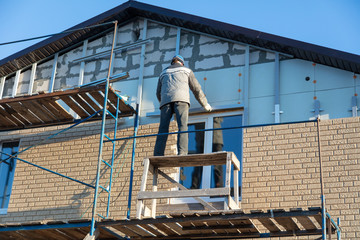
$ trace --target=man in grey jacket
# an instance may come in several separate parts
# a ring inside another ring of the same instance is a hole
[[[190,102],[190,96],[189,89],[192,91],[195,97],[205,110],[210,112],[212,109],[208,103],[199,83],[195,77],[192,70],[184,66],[184,60],[182,56],[176,54],[171,61],[171,65],[163,70],[159,78],[157,88],[156,95],[160,103],[160,110],[161,110],[159,130],[155,145],[154,154],[156,156],[163,156],[165,149],[168,135],[163,133],[169,133],[169,125],[173,114],[175,113],[179,131],[187,131],[188,117]],[[188,133],[178,134],[178,139],[177,146],[179,155],[187,155],[188,151]]]

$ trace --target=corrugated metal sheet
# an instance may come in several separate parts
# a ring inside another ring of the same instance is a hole
[[[81,28],[110,21],[118,20],[120,25],[125,23],[135,18],[141,17],[150,19],[208,34],[244,43],[282,53],[292,55],[293,57],[310,61],[360,74],[360,56],[324,47],[270,34],[217,21],[146,4],[134,1],[129,1],[121,5],[75,26],[68,30]],[[41,60],[45,59],[62,50],[75,47],[84,40],[95,35],[100,34],[113,26],[109,25],[92,29],[81,30],[70,34],[58,35],[54,36],[12,55],[0,61],[0,77],[5,76]]]

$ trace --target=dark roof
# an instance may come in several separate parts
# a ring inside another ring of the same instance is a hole
[[[134,1],[129,1],[121,5],[81,23],[67,30],[82,28],[101,23],[118,20],[120,24],[126,23],[135,18],[142,17],[161,22],[228,39],[286,54],[291,55],[295,58],[302,59],[360,74],[360,56],[353,54],[324,47],[299,41],[229,24],[176,11]],[[83,30],[51,37],[14,54],[0,61],[0,76],[4,76],[51,56],[57,52],[75,46],[90,37],[108,30],[113,27],[112,24],[95,28]]]

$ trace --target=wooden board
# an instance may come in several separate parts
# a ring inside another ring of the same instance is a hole
[[[279,227],[275,224],[271,218],[258,218],[257,220],[261,222],[263,226],[271,232],[277,232],[281,231]],[[252,214],[263,213],[263,211],[261,210],[252,210],[251,212]]]
[[[48,93],[43,93],[12,98],[0,99],[0,130],[15,129],[43,126],[73,122],[76,120],[70,113],[70,109],[77,114],[82,119],[86,118],[98,111],[101,110],[104,102],[104,97],[101,93],[105,90],[105,85],[98,85],[96,86],[86,87]],[[127,104],[116,94],[112,88],[110,88],[107,106],[108,109],[115,117],[116,113],[115,107],[119,101],[119,117],[132,115],[136,112],[131,106]],[[66,106],[62,107],[58,102],[58,100],[62,100],[69,108],[69,112],[64,108],[68,109]],[[99,119],[102,114],[97,114],[93,119]]]
[[[74,95],[70,95],[84,110],[89,114],[87,115],[91,115],[95,113],[94,109],[91,109],[93,108],[88,105],[90,104],[86,104],[88,103],[82,99],[78,94],[72,94]]]
[[[40,119],[41,119],[42,122],[47,123],[54,121],[55,121],[59,120],[44,107],[36,101],[24,101],[23,100],[22,105],[29,110]]]
[[[94,102],[92,98],[91,99],[87,93],[80,93],[79,95],[94,109],[96,110],[94,111],[99,111],[101,109],[98,104]]]
[[[155,156],[149,157],[151,164],[156,167],[177,167],[198,166],[221,165],[226,164],[227,154],[230,154],[234,163],[235,161],[238,166],[238,161],[235,155],[231,152],[215,152],[217,153],[201,154],[194,154],[183,156],[174,155],[172,156]]]

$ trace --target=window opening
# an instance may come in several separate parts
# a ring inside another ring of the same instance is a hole
[[[189,137],[188,154],[196,154],[216,152],[226,151],[230,151],[234,152],[240,162],[242,170],[242,131],[241,127],[229,130],[220,130],[208,131],[190,132]],[[189,189],[214,188],[219,188],[224,187],[225,177],[225,165],[220,165],[216,166],[194,167],[181,167],[179,174],[179,183]],[[206,116],[196,116],[189,120],[188,129],[189,131],[198,130],[224,128],[241,126],[243,123],[243,118],[242,113],[238,112],[214,114]],[[239,196],[241,199],[242,172],[240,169],[239,174]],[[181,202],[193,202],[193,199],[185,199],[178,201]],[[231,181],[231,195],[233,195],[233,181]],[[231,174],[231,179],[233,179],[233,168]],[[217,198],[212,198],[212,201],[217,201]],[[178,202],[174,198],[174,203]]]
[[[201,182],[203,167],[180,167],[180,183],[184,186],[189,189],[200,189],[202,180]],[[198,132],[189,132],[188,150],[188,154],[199,154],[204,153],[204,138],[205,132],[202,131]],[[188,131],[201,130],[205,130],[205,122],[196,123],[188,124]]]
[[[7,154],[12,155],[16,154],[18,151],[19,142],[8,142],[7,143],[3,143],[2,146],[1,151],[3,152],[1,155],[1,160],[5,160],[6,161],[1,161],[0,166],[0,214],[6,214],[10,199],[11,192],[14,176],[16,164],[16,158],[9,157]]]

